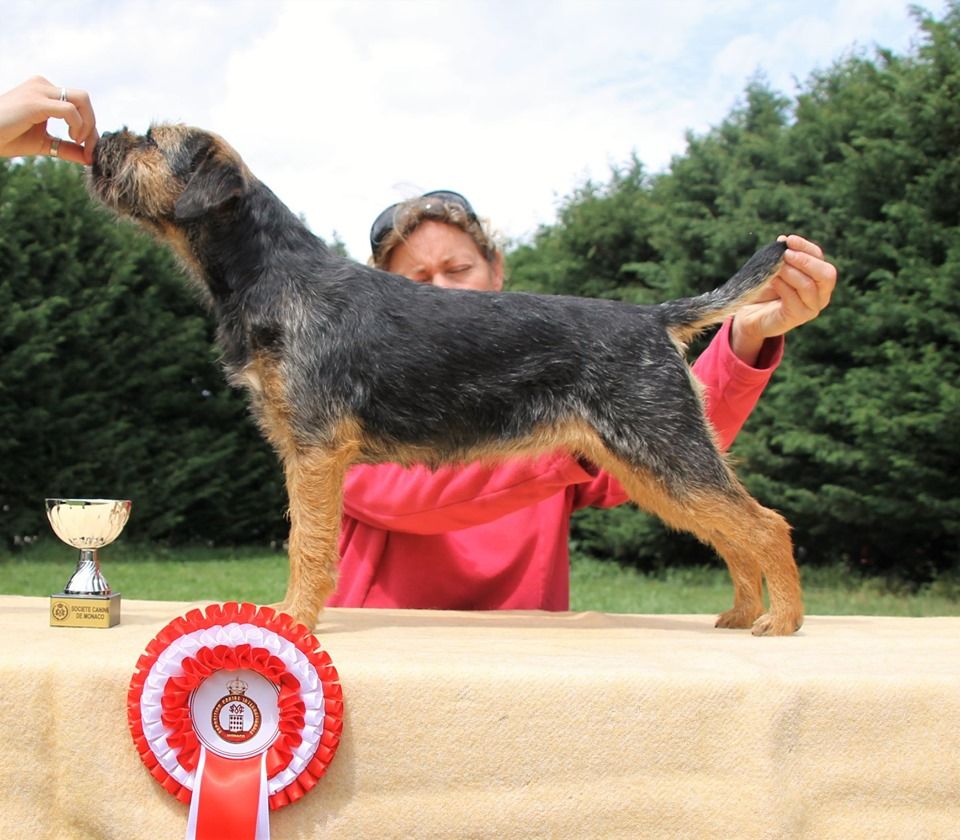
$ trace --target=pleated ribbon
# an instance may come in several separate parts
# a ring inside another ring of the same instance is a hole
[[[172,621],[156,635],[138,661],[128,692],[128,721],[136,748],[149,771],[167,791],[190,806],[187,840],[213,840],[217,838],[264,840],[269,837],[268,812],[298,800],[321,779],[336,751],[342,730],[343,702],[337,671],[315,637],[289,616],[265,607],[230,602],[192,611]],[[201,744],[191,714],[191,696],[213,674],[243,670],[256,672],[277,689],[278,734],[259,755],[240,759],[221,756]]]

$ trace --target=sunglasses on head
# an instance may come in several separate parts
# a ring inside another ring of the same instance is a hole
[[[407,202],[397,202],[384,209],[378,216],[371,227],[370,234],[371,253],[376,255],[387,236],[394,228],[397,208]],[[468,200],[458,193],[446,190],[435,190],[422,194],[417,201],[422,202],[426,199],[436,198],[443,204],[452,204],[461,208],[466,214],[469,221],[477,221],[477,217]],[[430,201],[420,204],[425,209],[430,209]]]

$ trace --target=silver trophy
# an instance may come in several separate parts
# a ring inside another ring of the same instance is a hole
[[[54,531],[61,540],[80,551],[76,569],[62,592],[51,596],[50,613],[50,626],[91,627],[112,627],[120,621],[120,593],[114,593],[100,570],[99,549],[113,542],[120,534],[130,516],[131,504],[130,500],[85,499],[46,499],[47,516]]]

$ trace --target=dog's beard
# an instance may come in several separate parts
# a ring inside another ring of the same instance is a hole
[[[90,170],[88,182],[92,195],[113,211],[143,221],[156,221],[170,213],[176,199],[174,184],[162,155],[154,149],[144,152],[120,134],[103,139],[97,144],[94,162]]]
[[[95,149],[94,160],[89,173],[89,186],[95,197],[112,209],[120,209],[130,190],[124,187],[130,180],[129,167],[125,166],[128,156],[129,146],[117,136],[102,137]]]

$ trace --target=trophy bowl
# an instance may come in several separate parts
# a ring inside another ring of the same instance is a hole
[[[101,571],[98,550],[114,541],[126,525],[131,509],[131,500],[47,498],[46,510],[52,529],[61,540],[80,551],[76,569],[60,595],[50,597],[59,599],[51,608],[52,623],[74,626],[87,626],[94,621],[92,615],[103,611],[97,609],[98,604],[88,601],[68,603],[62,598],[76,598],[97,599],[107,602],[105,614],[112,623],[119,621],[119,593],[113,593]],[[70,615],[74,614],[78,623],[71,623]]]

